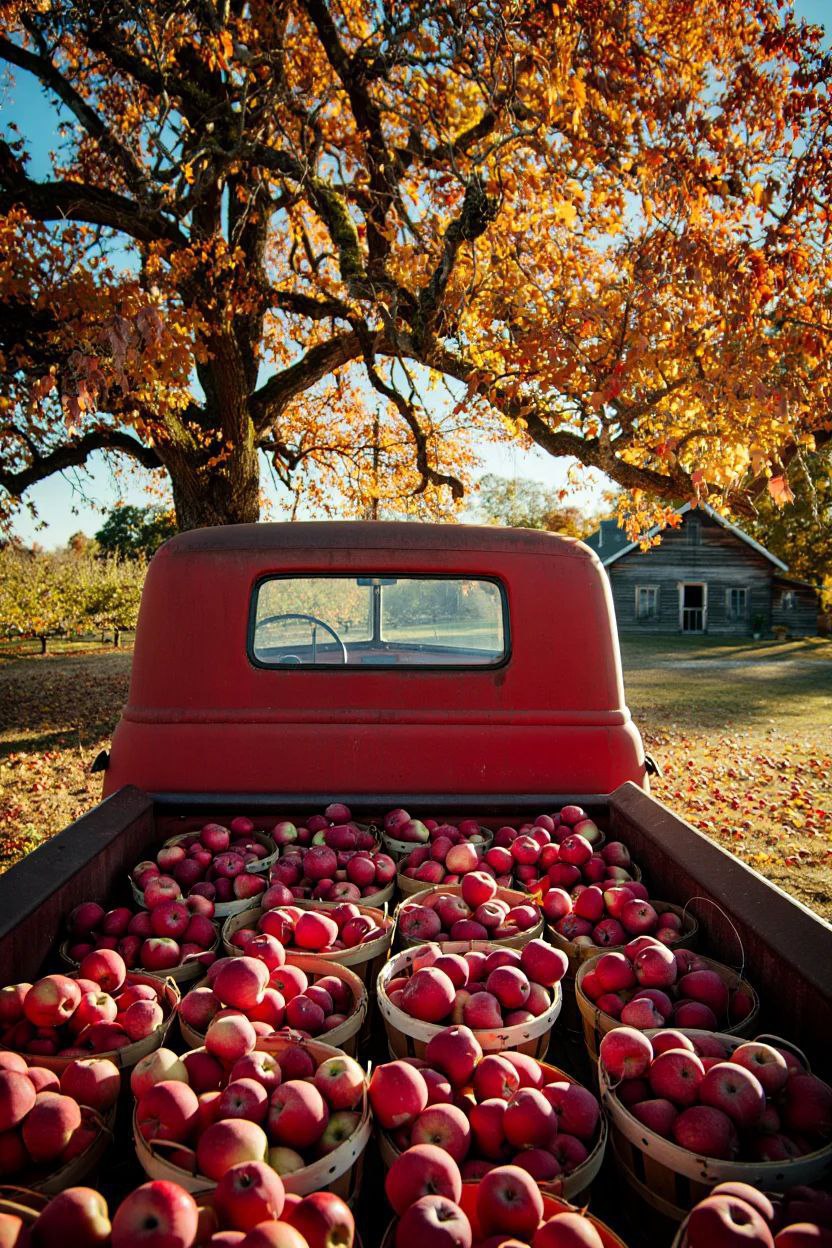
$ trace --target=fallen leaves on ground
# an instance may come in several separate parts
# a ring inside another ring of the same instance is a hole
[[[709,732],[676,731],[673,726],[645,735],[645,745],[659,759],[663,774],[651,783],[655,797],[824,917],[832,918],[832,755],[818,732],[797,735],[770,728],[720,735]]]

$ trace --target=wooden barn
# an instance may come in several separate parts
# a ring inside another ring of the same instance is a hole
[[[678,528],[664,530],[660,545],[643,552],[637,543],[629,541],[614,521],[606,521],[585,541],[601,558],[610,579],[620,633],[695,633],[731,636],[771,636],[775,630],[795,638],[817,632],[818,596],[813,586],[788,576],[788,566],[742,530],[703,504],[694,509],[687,504],[677,509],[682,521]]]

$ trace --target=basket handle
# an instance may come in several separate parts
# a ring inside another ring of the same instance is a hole
[[[722,916],[731,928],[737,940],[740,953],[740,962],[738,973],[740,980],[744,979],[745,963],[746,963],[745,952],[742,940],[738,930],[731,918],[719,904],[711,898],[703,896],[695,896],[690,898],[683,908],[682,914],[684,919],[689,907],[696,902],[703,902],[707,904],[711,904]]]
[[[197,1164],[197,1156],[195,1150],[174,1141],[152,1138],[146,1142],[150,1148],[158,1150],[178,1150],[191,1156],[192,1160],[192,1168],[191,1173],[194,1178],[198,1175]]]
[[[761,1033],[754,1037],[755,1042],[768,1043],[775,1042],[776,1047],[782,1047],[786,1049],[800,1060],[806,1068],[807,1072],[811,1073],[811,1065],[803,1050],[793,1042],[777,1035],[773,1033]]]
[[[11,1200],[7,1200],[6,1194],[22,1195],[32,1202],[40,1202],[45,1206],[53,1198],[45,1193],[19,1185],[9,1184],[3,1184],[0,1188],[0,1198],[4,1203],[15,1204],[15,1208],[25,1208],[27,1213],[31,1213],[32,1209],[25,1206],[20,1206]]]

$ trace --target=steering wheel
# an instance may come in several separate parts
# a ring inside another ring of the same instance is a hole
[[[341,661],[345,666],[348,662],[348,652],[342,639],[332,626],[316,616],[302,613],[284,613],[266,617],[257,621],[255,632],[264,626],[286,620],[302,620],[319,626],[329,633],[335,642],[340,647]],[[282,661],[301,663],[299,657],[294,655],[286,655]]]

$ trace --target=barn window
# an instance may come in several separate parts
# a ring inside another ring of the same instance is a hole
[[[688,545],[693,546],[699,546],[701,543],[701,521],[695,517],[688,517],[685,527]]]
[[[654,585],[636,586],[636,616],[638,621],[647,621],[657,619],[659,614],[659,597],[658,586]]]
[[[797,605],[797,597],[795,591],[782,591],[780,605],[782,610],[792,611],[796,609]]]
[[[726,590],[727,606],[727,613],[730,619],[735,620],[743,620],[747,617],[748,595],[747,589],[742,587],[733,587]]]

